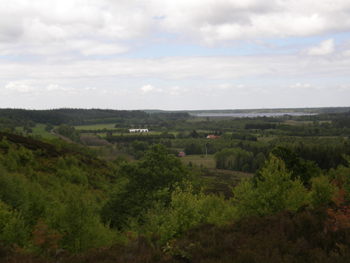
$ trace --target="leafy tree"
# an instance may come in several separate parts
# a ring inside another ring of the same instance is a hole
[[[291,180],[291,173],[287,171],[284,162],[280,159],[270,154],[269,160],[266,162],[264,167],[261,172],[261,176],[257,181],[257,185],[255,188],[252,181],[242,181],[234,190],[234,201],[237,205],[237,210],[240,217],[247,215],[256,214],[263,216],[277,212],[285,209],[296,210],[305,202],[306,202],[307,194],[306,190],[299,179]]]
[[[310,162],[302,162],[298,155],[293,151],[289,148],[282,146],[278,146],[271,150],[272,155],[280,159],[284,162],[286,170],[290,173],[293,180],[300,178],[301,182],[305,185],[307,185],[312,177],[319,175],[320,171],[318,167],[314,163]],[[254,174],[254,180],[260,179],[262,175],[262,170],[264,169],[264,165]],[[268,163],[265,163],[265,167],[266,165]]]
[[[12,213],[10,207],[3,202],[2,202],[0,198],[0,237],[3,230],[8,223],[12,217]]]
[[[326,205],[327,203],[331,201],[332,197],[337,193],[337,187],[332,185],[329,181],[325,176],[321,176],[321,177],[314,178],[310,181],[312,181],[312,188],[309,194],[309,196],[310,202],[313,207],[317,207],[322,205]]]
[[[28,242],[30,233],[28,227],[19,212],[13,211],[12,217],[3,229],[2,238],[5,244],[9,245],[13,245],[15,244],[21,247],[25,246]]]
[[[47,123],[45,129],[45,131],[49,132],[54,129],[54,125],[53,125],[49,123]]]
[[[167,153],[167,148],[163,144],[153,145],[147,154],[142,159],[137,162],[128,164],[124,163],[121,166],[120,173],[126,177],[127,182],[115,190],[111,195],[109,201],[104,205],[101,216],[106,223],[110,220],[110,226],[120,228],[126,221],[128,217],[136,217],[144,210],[152,206],[155,201],[163,200],[167,204],[170,202],[171,194],[174,190],[174,184],[177,183],[181,188],[183,185],[183,180],[191,179],[189,170],[182,164],[180,159]],[[168,190],[165,195],[163,191],[166,187]]]
[[[10,145],[7,141],[7,140],[6,136],[4,136],[1,141],[0,144],[0,148],[5,149],[9,149],[10,147]]]
[[[49,210],[50,215],[48,217],[51,228],[56,229],[60,229],[61,234],[65,233],[61,243],[63,247],[74,253],[83,251],[93,247],[110,245],[113,237],[112,232],[106,226],[101,223],[97,212],[98,209],[95,198],[81,187],[72,185],[65,188],[65,198],[62,204],[52,206]]]

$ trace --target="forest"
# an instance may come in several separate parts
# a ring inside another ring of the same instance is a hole
[[[7,262],[230,262],[348,262],[350,250],[350,108],[324,108],[312,110],[315,115],[299,116],[286,114],[276,117],[228,117],[198,116],[192,112],[132,111],[69,109],[38,111],[15,109],[0,109],[0,262]],[[128,132],[134,128],[146,128],[151,132],[138,134]],[[186,154],[179,158],[179,151]]]

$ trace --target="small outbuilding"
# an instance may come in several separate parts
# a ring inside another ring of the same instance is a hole
[[[222,137],[214,135],[213,135],[209,135],[205,138],[210,139],[219,139]]]
[[[178,157],[184,157],[185,156],[185,152],[181,151],[180,151],[178,155]]]

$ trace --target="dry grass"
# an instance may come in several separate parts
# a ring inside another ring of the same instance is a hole
[[[214,155],[210,154],[212,155],[207,155],[207,157],[204,155],[186,155],[186,156],[181,158],[183,164],[187,165],[190,161],[191,162],[194,164],[195,164],[200,167],[201,165],[201,164],[209,169],[215,169],[215,161],[213,157]]]

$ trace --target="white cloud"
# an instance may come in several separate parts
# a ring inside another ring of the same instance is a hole
[[[220,89],[225,90],[231,88],[231,85],[226,83],[224,83],[219,85],[218,84],[217,89]]]
[[[83,55],[107,54],[123,52],[129,48],[121,45],[120,40],[142,40],[148,37],[153,37],[158,33],[174,34],[179,36],[182,41],[193,41],[209,45],[235,40],[255,40],[262,45],[266,45],[260,38],[271,38],[300,37],[321,35],[333,32],[346,32],[350,30],[350,2],[346,0],[303,0],[278,1],[272,0],[194,0],[190,1],[184,0],[171,1],[151,0],[146,2],[137,0],[122,1],[96,0],[83,1],[79,0],[15,0],[0,2],[0,42],[15,44],[22,44],[31,50],[31,45],[39,45],[43,49],[50,50],[50,46],[65,45],[71,41],[90,41],[95,42],[93,46],[84,50]],[[116,42],[112,45],[106,44],[110,41]],[[154,19],[159,16],[163,19]]]
[[[350,84],[342,84],[344,85],[340,85],[339,91],[350,91]]]
[[[11,82],[5,86],[5,89],[12,91],[15,91],[21,93],[27,93],[31,92],[35,90],[35,88],[21,82]]]
[[[141,90],[145,92],[151,92],[155,90],[155,87],[151,85],[146,85],[142,87]]]
[[[310,84],[306,84],[296,83],[298,84],[294,84],[288,87],[292,88],[290,89],[306,89],[311,88],[311,85]]]
[[[88,91],[95,91],[98,89],[94,87],[85,87],[85,90]]]
[[[347,56],[348,57],[349,56],[350,58],[350,50],[347,50],[343,51],[343,56]]]
[[[321,42],[318,46],[309,48],[308,51],[308,55],[328,55],[333,53],[335,49],[334,39],[332,38],[331,38]]]
[[[184,90],[178,86],[172,86],[174,87],[170,87],[168,90],[169,94],[172,96],[178,96],[182,94],[183,94]]]
[[[66,92],[68,94],[74,95],[78,93],[76,93],[74,88],[68,88],[62,87],[56,84],[51,84],[45,88],[47,89],[45,90],[52,92],[58,92],[56,91],[62,92]]]
[[[162,89],[158,89],[151,85],[143,85],[145,86],[141,87],[141,91],[143,91],[145,93],[162,92]]]
[[[51,84],[45,88],[49,91],[55,91],[63,89],[58,85],[52,84]]]
[[[331,77],[347,76],[350,66],[350,57],[335,57],[331,60],[319,56],[312,58],[307,56],[289,55],[279,55],[273,54],[262,56],[198,57],[170,57],[158,59],[138,58],[119,58],[104,60],[69,61],[65,63],[44,63],[40,62],[28,64],[18,62],[6,63],[0,61],[0,70],[2,79],[37,79],[40,71],[40,78],[55,84],[58,80],[67,82],[76,81],[80,79],[86,79],[85,85],[91,85],[87,78],[96,79],[102,78],[109,79],[132,79],[155,78],[174,80],[194,78],[205,79],[216,79],[229,80],[249,77],[266,79],[271,78],[279,78],[296,76]],[[145,92],[156,91],[153,85],[145,85],[140,89]],[[270,68],[275,68],[275,71],[271,71]]]

